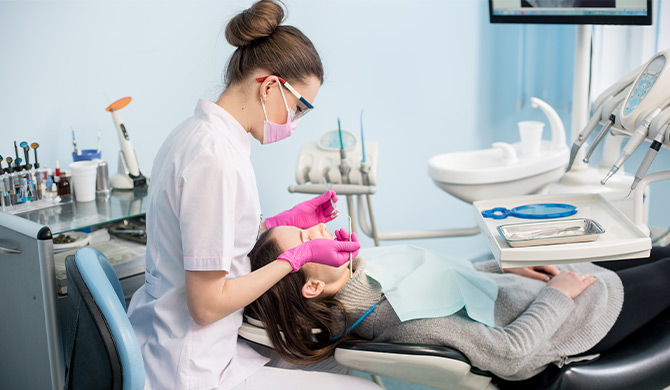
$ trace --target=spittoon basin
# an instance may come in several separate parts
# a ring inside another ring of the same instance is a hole
[[[531,158],[516,158],[521,150],[521,144],[496,143],[493,148],[478,150],[440,154],[431,158],[428,163],[428,171],[429,175],[436,185],[450,194],[466,202],[471,203],[478,200],[491,199],[536,193],[548,184],[559,180],[563,175],[569,159],[569,149],[564,145],[558,147],[550,141],[542,140],[539,156]]]

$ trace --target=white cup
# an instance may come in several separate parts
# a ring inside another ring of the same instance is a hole
[[[95,200],[96,178],[96,174],[98,163],[98,161],[83,160],[69,164],[75,196],[76,202],[87,202]]]
[[[520,121],[518,124],[521,141],[521,147],[522,151],[521,156],[523,158],[534,158],[539,156],[540,152],[543,128],[545,123],[537,121]]]

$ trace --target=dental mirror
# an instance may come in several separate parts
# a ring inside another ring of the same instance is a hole
[[[335,231],[341,229],[345,229],[349,234],[349,241],[352,241],[352,220],[350,216],[346,213],[341,213],[337,212],[339,213],[330,221],[326,223],[327,231],[335,235]],[[349,267],[350,279],[353,275],[353,255],[350,251],[349,255],[350,257],[349,263]]]

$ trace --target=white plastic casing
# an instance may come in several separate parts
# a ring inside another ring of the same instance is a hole
[[[642,116],[648,114],[652,110],[665,104],[670,98],[668,91],[670,91],[670,49],[656,54],[647,64],[644,69],[636,79],[622,106],[620,114],[622,128],[631,132],[635,130],[636,126],[644,119]]]

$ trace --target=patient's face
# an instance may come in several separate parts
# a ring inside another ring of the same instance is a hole
[[[291,226],[278,226],[274,228],[272,234],[277,243],[282,250],[286,251],[308,241],[321,238],[334,240],[334,235],[326,230],[325,224],[319,224],[306,230]],[[316,263],[307,263],[301,269],[305,272],[307,279],[312,278],[324,281],[326,283],[339,283],[348,278],[348,262],[337,268]]]

